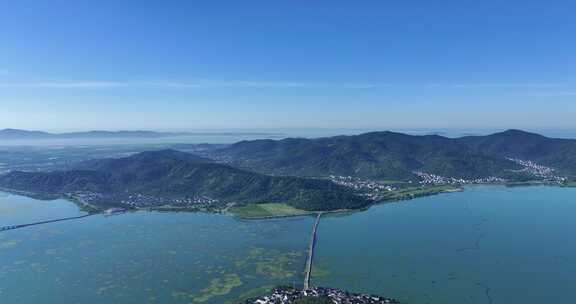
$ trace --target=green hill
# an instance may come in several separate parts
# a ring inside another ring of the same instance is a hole
[[[354,136],[343,136],[315,139],[287,139],[278,141],[268,140],[245,141],[217,151],[218,157],[232,160],[231,164],[265,173],[285,175],[312,176],[345,175],[367,178],[404,180],[415,179],[412,171],[423,171],[445,176],[472,178],[488,176],[497,176],[506,170],[519,169],[516,164],[503,158],[479,154],[457,140],[434,135],[422,136],[414,136],[390,132],[375,132]]]
[[[227,160],[232,165],[269,174],[304,176],[316,176],[339,175],[378,179],[407,180],[415,179],[412,172],[419,171],[445,176],[461,178],[478,178],[491,176],[502,177],[511,177],[513,171],[520,169],[519,165],[506,158],[516,158],[533,161],[556,168],[564,175],[574,175],[576,171],[576,140],[554,139],[531,133],[515,130],[485,136],[473,136],[458,138],[449,138],[436,135],[415,136],[391,132],[375,132],[352,136],[342,136],[314,139],[296,139],[243,141],[218,151],[214,154],[216,158]]]
[[[306,210],[330,210],[346,208],[359,208],[369,205],[369,201],[352,193],[347,189],[325,180],[309,179],[294,177],[272,177],[235,168],[230,166],[214,163],[206,159],[186,153],[168,150],[136,154],[127,158],[95,160],[80,164],[77,169],[68,171],[42,172],[12,172],[0,177],[0,187],[57,197],[72,192],[86,191],[101,195],[105,201],[95,203],[115,204],[110,199],[122,200],[135,195],[172,200],[188,198],[207,197],[223,202],[235,202],[239,204],[254,203],[285,203],[296,208]]]
[[[497,157],[509,157],[535,161],[536,162],[554,168],[561,174],[576,177],[576,140],[572,139],[563,139],[549,138],[538,134],[526,132],[518,130],[510,130],[486,136],[478,136],[464,137],[458,140],[476,153],[483,155],[487,155]]]

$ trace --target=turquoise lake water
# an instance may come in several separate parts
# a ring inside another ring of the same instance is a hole
[[[576,188],[536,187],[509,188],[492,186],[468,187],[464,192],[439,195],[397,203],[378,205],[356,214],[324,217],[319,226],[313,285],[339,287],[354,291],[374,293],[397,298],[406,303],[544,303],[575,303],[576,299],[572,286],[576,279],[576,245],[573,234],[576,229]],[[82,219],[0,232],[0,303],[225,303],[246,294],[257,292],[258,288],[280,284],[301,284],[307,244],[313,218],[307,217],[266,221],[240,221],[223,214],[138,212],[107,217],[98,215]],[[0,193],[0,226],[83,214],[74,205],[65,201],[42,201]]]
[[[465,192],[438,195],[399,203],[378,206],[365,212],[343,217],[324,218],[319,227],[318,249],[315,262],[319,269],[314,284],[347,288],[358,291],[375,292],[400,299],[404,303],[549,303],[576,303],[576,294],[573,287],[576,280],[576,243],[574,239],[576,207],[576,188],[533,187],[513,188],[487,187],[469,187]]]
[[[107,217],[98,215],[87,218],[0,232],[0,303],[224,303],[264,286],[272,287],[279,284],[302,282],[305,259],[306,242],[313,219],[308,217],[277,221],[240,221],[228,216],[196,213],[174,213],[138,212]],[[24,223],[40,219],[81,214],[73,204],[63,201],[45,202],[4,194],[0,199],[0,225]]]

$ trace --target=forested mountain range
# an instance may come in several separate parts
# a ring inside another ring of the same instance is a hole
[[[434,135],[417,136],[391,132],[374,132],[351,136],[340,136],[314,139],[294,138],[279,140],[265,140],[243,141],[219,150],[212,154],[214,158],[225,161],[235,166],[269,174],[281,175],[314,176],[341,175],[376,179],[413,180],[415,170],[445,176],[460,178],[479,178],[491,176],[513,178],[515,173],[522,167],[508,158],[514,158],[534,161],[554,168],[560,173],[569,176],[576,176],[576,140],[548,138],[537,134],[516,130],[508,131],[485,136],[470,136],[458,138],[451,138]]]

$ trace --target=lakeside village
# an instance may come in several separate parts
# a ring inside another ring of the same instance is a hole
[[[292,304],[299,300],[307,298],[329,299],[333,304],[381,304],[400,303],[399,301],[392,299],[373,295],[350,293],[339,289],[318,287],[313,287],[307,290],[300,290],[289,288],[277,288],[273,290],[271,294],[254,299],[247,300],[244,304]]]
[[[546,182],[552,183],[563,184],[568,181],[566,177],[555,175],[555,169],[538,164],[532,161],[508,158],[507,159],[521,166],[522,169],[514,171],[516,173],[523,173],[529,175]],[[508,182],[508,180],[497,177],[490,177],[474,179],[466,179],[440,176],[423,172],[414,172],[420,179],[421,184],[433,185],[446,184],[458,184],[462,185],[467,184],[502,184]]]
[[[555,169],[541,165],[529,160],[523,160],[511,158],[507,158],[507,159],[516,163],[524,167],[519,172],[530,174],[536,177],[545,179],[545,180],[559,183],[563,183],[567,182],[567,177],[558,176],[554,174]]]
[[[510,181],[499,177],[491,176],[483,178],[469,179],[451,177],[447,177],[415,170],[414,174],[419,178],[418,184],[423,186],[428,185],[456,185],[479,184],[503,184]],[[368,197],[373,199],[377,198],[384,192],[388,192],[398,190],[395,186],[382,182],[370,180],[364,180],[348,176],[336,176],[332,175],[328,178],[336,184],[360,191],[365,191],[369,192]],[[546,182],[552,183],[563,184],[569,180],[565,177],[555,175],[555,169],[538,164],[532,161],[509,158],[507,159],[514,162],[523,167],[513,172],[527,174]],[[412,184],[412,180],[407,183]]]
[[[446,177],[428,173],[416,171],[412,172],[420,178],[419,183],[423,185],[453,185],[476,184],[498,184],[508,182],[505,179],[497,177],[491,177],[472,179],[467,179],[450,177]]]
[[[362,192],[364,196],[371,200],[378,200],[382,197],[384,193],[394,191],[398,189],[393,186],[380,182],[371,180],[364,180],[356,178],[349,176],[339,176],[329,175],[329,180],[338,185],[353,189],[357,191]]]
[[[403,184],[408,187],[421,187],[426,186],[449,185],[458,186],[466,184],[488,184],[503,183],[507,180],[495,177],[482,178],[470,180],[458,178],[447,177],[421,172],[415,172],[413,173],[421,179],[416,183],[411,181],[405,183],[399,183],[393,186],[389,183],[372,180],[365,180],[348,176],[329,176],[330,180],[336,184],[349,188],[362,193],[366,198],[373,200],[379,200],[386,196],[389,193],[402,189],[401,184]]]
[[[108,205],[107,202],[114,202],[114,205],[121,208],[113,208],[107,209],[106,213],[124,211],[128,209],[160,209],[167,208],[176,210],[180,209],[193,210],[214,210],[225,206],[218,200],[203,196],[197,196],[186,198],[174,198],[162,197],[140,194],[107,194],[85,191],[79,191],[72,193],[68,193],[67,196],[74,201],[87,206],[98,209],[97,206]]]

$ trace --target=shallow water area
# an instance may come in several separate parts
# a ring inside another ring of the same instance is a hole
[[[257,291],[263,287],[301,282],[304,262],[305,241],[312,218],[304,218],[263,221],[239,221],[229,216],[201,213],[134,212],[113,216],[96,215],[87,218],[0,232],[0,303],[101,303],[105,302],[124,303],[222,303]],[[65,201],[44,202],[12,195],[4,195],[0,202],[0,210],[17,209],[22,206],[11,208],[7,206],[22,204],[38,204],[37,212],[31,212],[28,216],[3,214],[0,218],[4,221],[17,219],[19,224],[26,220],[48,219],[58,215],[72,216],[81,214],[75,205]]]

